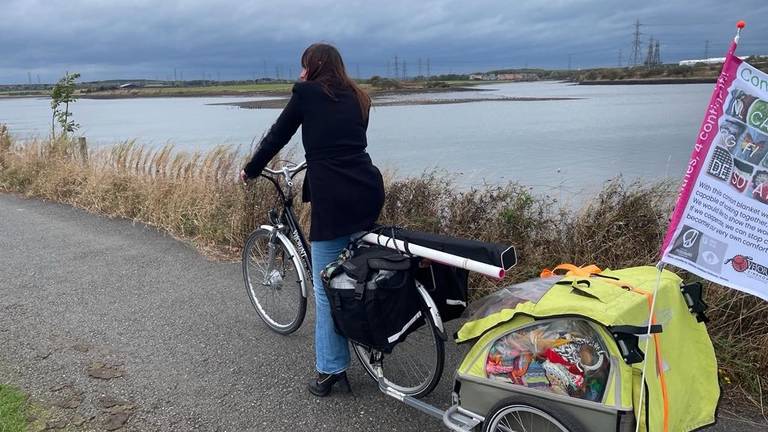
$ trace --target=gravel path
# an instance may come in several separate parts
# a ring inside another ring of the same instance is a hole
[[[299,332],[287,337],[272,333],[259,321],[244,291],[239,263],[213,262],[199,255],[192,247],[144,225],[95,216],[67,206],[0,194],[0,380],[21,387],[51,411],[48,427],[74,430],[253,431],[366,431],[371,430],[442,431],[441,423],[382,395],[356,362],[349,372],[354,394],[317,399],[305,391],[305,382],[313,375],[312,312]],[[442,405],[449,400],[450,372],[428,401]],[[716,430],[766,430],[741,423],[723,423]],[[452,371],[461,355],[450,343],[446,371]]]

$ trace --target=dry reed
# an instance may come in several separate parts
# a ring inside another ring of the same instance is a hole
[[[239,150],[220,146],[204,153],[177,152],[169,145],[155,150],[130,141],[84,154],[73,140],[63,139],[16,142],[0,124],[0,190],[67,203],[109,217],[127,218],[155,226],[206,249],[232,257],[236,256],[247,234],[266,219],[266,212],[278,199],[270,183],[263,181],[244,187],[236,180],[244,159]],[[564,261],[579,264],[595,263],[606,269],[654,263],[673,201],[673,184],[626,184],[619,179],[608,182],[597,196],[581,204],[578,210],[560,208],[554,200],[532,194],[526,187],[514,183],[463,190],[436,173],[426,173],[418,177],[386,179],[387,198],[380,222],[451,235],[518,246],[520,262],[506,282],[523,280],[536,275],[541,269]],[[766,402],[759,377],[768,375],[768,304],[753,297],[709,283],[706,292],[712,321],[708,326],[720,361],[721,377],[729,396],[740,394],[760,405]],[[495,287],[488,280],[477,278],[471,283],[481,294]],[[305,228],[309,220],[309,207],[297,202],[297,213]]]

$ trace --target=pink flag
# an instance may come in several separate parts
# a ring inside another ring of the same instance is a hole
[[[736,41],[731,46],[714,90],[694,147],[662,247],[660,260],[692,272],[711,281],[758,296],[768,301],[768,76],[735,56]]]

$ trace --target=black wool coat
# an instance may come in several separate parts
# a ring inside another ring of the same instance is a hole
[[[260,143],[252,158],[244,169],[249,178],[257,177],[270,160],[285,146],[301,125],[302,139],[306,155],[307,167],[302,196],[304,201],[312,204],[310,238],[314,241],[329,240],[371,228],[378,218],[384,202],[384,189],[381,173],[374,165],[366,151],[367,143],[366,132],[368,124],[367,117],[363,115],[354,91],[350,88],[331,88],[333,96],[328,95],[318,83],[309,81],[295,83],[291,98],[276,122]]]

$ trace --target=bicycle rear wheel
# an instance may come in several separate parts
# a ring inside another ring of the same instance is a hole
[[[353,350],[369,376],[378,382],[380,374],[384,384],[404,394],[418,398],[425,396],[431,392],[440,380],[443,371],[444,359],[444,341],[425,303],[416,324],[417,328],[407,336],[405,340],[396,345],[391,353],[386,354],[352,342]],[[418,290],[422,296],[427,295],[422,290]]]
[[[282,236],[275,235],[267,229],[259,228],[252,233],[247,240],[242,255],[242,263],[245,286],[251,301],[260,318],[274,331],[281,334],[290,334],[300,327],[305,317],[307,300],[302,291],[305,277],[301,261],[295,252],[295,248]]]

